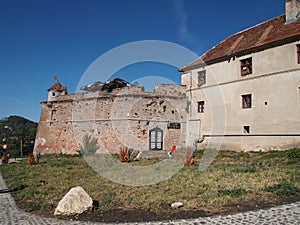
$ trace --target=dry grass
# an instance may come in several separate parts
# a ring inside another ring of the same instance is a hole
[[[128,147],[124,146],[121,146],[119,152],[119,158],[120,162],[128,162],[129,158],[128,151]]]
[[[212,165],[203,172],[199,172],[198,165],[202,152],[198,156],[193,166],[183,168],[170,179],[154,185],[139,187],[126,186],[111,182],[97,174],[85,161],[81,156],[73,156],[53,155],[41,157],[39,164],[31,167],[25,163],[2,165],[0,169],[10,189],[21,187],[25,188],[13,193],[15,199],[24,203],[25,211],[46,211],[53,210],[64,195],[74,186],[82,186],[91,196],[95,200],[99,201],[101,210],[106,210],[114,208],[123,208],[127,209],[140,208],[155,211],[164,210],[164,206],[179,201],[184,203],[184,210],[195,209],[216,210],[226,204],[233,204],[251,201],[275,199],[278,195],[275,193],[290,194],[289,190],[300,192],[300,161],[297,155],[300,150],[290,151],[262,153],[250,153],[220,152]],[[157,160],[144,160],[136,162],[132,162],[127,165],[142,166],[157,163]],[[297,153],[291,155],[292,151]]]
[[[8,154],[5,152],[1,158],[3,164],[8,164],[9,160]]]
[[[29,155],[28,160],[28,165],[31,165],[29,166],[33,165],[38,164],[38,158],[34,156],[33,152],[32,151]]]
[[[184,166],[190,166],[194,164],[195,162],[195,157],[193,156],[193,152],[189,147],[186,151],[186,153],[184,157]]]

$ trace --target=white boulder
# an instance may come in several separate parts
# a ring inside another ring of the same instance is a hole
[[[62,199],[58,204],[58,205],[55,210],[54,215],[65,215],[67,216],[80,214],[84,212],[88,211],[92,209],[93,201],[91,197],[85,192],[83,188],[78,186],[79,187],[72,188]]]
[[[171,204],[171,208],[176,209],[183,207],[183,203],[179,202],[176,202]]]

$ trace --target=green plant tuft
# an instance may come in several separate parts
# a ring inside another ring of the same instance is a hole
[[[94,136],[92,139],[91,135],[85,134],[83,141],[83,145],[80,145],[80,153],[83,155],[90,155],[95,153],[98,148],[98,141]]]
[[[238,166],[233,168],[233,172],[240,173],[255,173],[257,171],[255,166],[250,166],[244,167]]]
[[[222,189],[218,190],[218,195],[221,196],[229,196],[233,198],[237,198],[242,196],[243,195],[247,194],[247,191],[245,189],[241,188],[236,188],[232,189]]]
[[[39,210],[41,207],[37,204],[33,203],[29,203],[24,206],[24,210],[27,212],[31,212]]]
[[[300,192],[300,189],[298,187],[297,188],[293,182],[283,181],[280,183],[275,185],[269,186],[264,189],[264,191],[270,192],[278,196],[291,196],[296,194]]]
[[[288,152],[288,158],[291,159],[300,159],[300,149],[293,149],[289,151]]]

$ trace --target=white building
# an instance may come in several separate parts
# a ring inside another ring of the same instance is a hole
[[[208,147],[235,150],[261,150],[284,149],[295,147],[300,147],[300,18],[300,2],[296,0],[286,0],[286,15],[282,15],[273,19],[233,35],[229,37],[193,62],[180,69],[182,76],[182,85],[186,85],[190,104],[189,117],[187,125],[187,145],[191,146],[195,140],[204,135],[205,140],[197,146],[201,148]]]

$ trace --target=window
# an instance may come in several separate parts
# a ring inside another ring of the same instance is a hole
[[[204,111],[204,106],[205,102],[204,101],[200,101],[199,103],[198,101],[198,113],[203,113]]]
[[[51,121],[56,120],[56,110],[55,109],[51,111]]]
[[[206,82],[206,70],[205,70],[198,72],[198,87],[200,87],[200,86],[205,84]]]
[[[243,126],[243,130],[245,134],[249,134],[250,132],[250,126]]]
[[[242,95],[242,108],[244,109],[253,107],[252,106],[252,95],[250,94],[246,95]]]
[[[298,61],[297,59],[299,65],[300,63],[300,45],[297,45],[297,57]]]
[[[52,96],[55,97],[55,92],[52,92]]]
[[[241,74],[242,76],[250,74],[252,74],[252,58],[246,58],[248,59],[241,60]]]
[[[149,131],[149,146],[150,150],[162,150],[163,148],[163,130],[159,128],[155,128]]]

